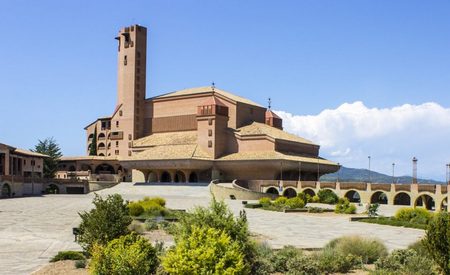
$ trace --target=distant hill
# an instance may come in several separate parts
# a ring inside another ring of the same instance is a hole
[[[330,174],[325,175],[320,178],[321,181],[336,181],[339,176],[339,181],[344,182],[367,182],[369,179],[369,169],[359,169],[353,168],[341,167],[340,171]],[[391,176],[373,171],[370,171],[370,182],[387,183],[392,183],[392,176]],[[399,177],[395,177],[395,183],[412,183],[412,176],[401,176]],[[428,179],[418,179],[418,183],[444,184],[444,182],[437,181]]]

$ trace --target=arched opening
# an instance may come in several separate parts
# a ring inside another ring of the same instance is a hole
[[[105,148],[105,143],[101,142],[100,144],[99,142],[98,149],[99,150],[104,150]]]
[[[297,193],[295,189],[291,188],[286,188],[283,194],[283,196],[284,196],[288,198],[292,198],[297,196]]]
[[[98,136],[98,140],[101,140],[106,138],[105,134],[104,133],[100,133]]]
[[[94,135],[92,132],[88,137],[88,141],[89,140],[93,139]]]
[[[119,165],[118,169],[117,167],[117,173],[122,173],[123,169],[122,166]]]
[[[183,172],[181,171],[176,171],[174,178],[174,182],[178,182],[176,183],[182,182],[186,182],[186,178]]]
[[[157,173],[152,171],[148,174],[147,182],[158,182]]]
[[[97,166],[95,170],[95,174],[115,174],[115,170],[114,170],[113,166],[112,166],[108,164],[104,163]]]
[[[279,193],[277,189],[278,188],[272,187],[271,187],[267,189],[266,192],[266,193],[270,194],[274,194],[279,195]]]
[[[395,195],[394,200],[394,205],[405,205],[410,206],[411,204],[411,199],[409,195],[406,193],[402,192]]]
[[[81,171],[87,171],[92,170],[90,166],[86,164],[82,164],[81,167]]]
[[[448,211],[448,198],[446,197],[447,198],[443,199],[440,205],[440,210],[443,211]]]
[[[433,198],[429,195],[426,194],[422,194],[416,199],[415,206],[419,207],[423,207],[427,209],[428,210],[434,210],[435,208],[435,202]]]
[[[387,196],[384,192],[380,191],[376,191],[371,197],[371,202],[372,204],[376,203],[381,204],[388,204],[388,200]]]
[[[198,182],[198,176],[196,172],[191,172],[189,176],[189,182],[194,183]]]
[[[111,149],[111,143],[108,143],[107,149],[109,149],[107,150]]]
[[[106,156],[102,153],[100,153],[99,156]]]
[[[169,173],[166,171],[164,171],[161,175],[161,180],[159,181],[164,182],[171,182],[171,177],[170,173]]]
[[[58,186],[54,184],[51,184],[47,187],[46,192],[48,194],[59,194],[59,190]]]
[[[313,189],[307,188],[308,189],[304,189],[302,192],[306,195],[309,195],[311,198],[315,196],[316,195]]]
[[[360,203],[361,201],[360,195],[357,191],[353,190],[348,191],[345,195],[345,196],[350,202],[355,203]]]
[[[1,193],[1,197],[6,198],[4,197],[8,198],[11,197],[11,188],[9,184],[5,183],[2,186]]]
[[[72,172],[76,171],[76,167],[73,165],[70,166],[68,171]]]

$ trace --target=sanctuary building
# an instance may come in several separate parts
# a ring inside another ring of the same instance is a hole
[[[316,181],[321,175],[336,172],[340,166],[319,156],[320,146],[308,140],[283,131],[283,120],[271,110],[247,99],[225,91],[214,86],[198,87],[171,92],[146,98],[146,72],[147,28],[137,25],[121,29],[117,37],[118,49],[118,78],[117,103],[111,115],[99,118],[86,126],[86,150],[88,157],[64,158],[61,164],[74,170],[87,170],[100,174],[110,173],[122,175],[124,180],[142,181],[159,182],[208,182],[212,180],[295,180]]]

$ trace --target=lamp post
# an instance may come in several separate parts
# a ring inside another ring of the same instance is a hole
[[[320,169],[319,156],[317,159],[317,182],[321,181],[320,180]]]
[[[450,164],[446,164],[446,184],[449,185],[450,183]]]
[[[395,182],[395,163],[392,163],[392,180],[394,184]]]
[[[299,161],[299,170],[298,181],[301,181],[301,161]]]
[[[340,163],[337,163],[339,167],[337,178],[337,182],[339,182],[340,174],[340,172],[341,168]]]
[[[371,156],[368,156],[368,181],[370,184],[371,180]]]

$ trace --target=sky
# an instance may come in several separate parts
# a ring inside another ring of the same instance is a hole
[[[191,87],[210,85],[213,80],[217,87],[248,98],[266,106],[268,97],[272,98],[273,109],[284,118],[284,129],[321,144],[321,155],[348,167],[368,168],[368,156],[371,156],[371,169],[391,175],[394,162],[397,175],[411,175],[411,157],[419,158],[418,176],[445,180],[445,163],[450,163],[450,1],[400,1],[352,1],[290,0],[278,1],[231,0],[195,1],[191,0],[99,1],[46,1],[0,0],[0,25],[3,31],[0,64],[0,142],[27,149],[33,147],[40,138],[55,137],[65,155],[84,155],[86,135],[83,128],[98,117],[111,114],[116,103],[117,59],[117,45],[114,39],[121,27],[138,24],[148,27],[147,80],[147,97]]]

